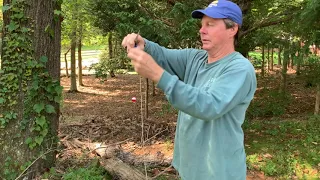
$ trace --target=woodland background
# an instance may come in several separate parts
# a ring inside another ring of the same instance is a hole
[[[172,157],[177,111],[169,105],[162,92],[150,81],[141,78],[134,72],[130,61],[121,45],[122,38],[129,33],[135,32],[146,38],[169,48],[202,48],[199,36],[200,21],[190,17],[193,10],[206,7],[212,1],[170,0],[28,0],[2,0],[1,32],[0,98],[0,179],[21,179],[25,177],[32,179],[167,179],[180,179],[170,164]],[[243,125],[247,157],[248,173],[247,179],[320,179],[320,124],[319,107],[320,99],[320,0],[233,0],[241,7],[244,17],[244,22],[239,35],[237,50],[249,59],[255,67],[258,80],[258,88],[254,98],[247,112],[246,120]],[[133,102],[131,97],[136,97],[137,101]]]

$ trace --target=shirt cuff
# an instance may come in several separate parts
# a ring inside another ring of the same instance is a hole
[[[144,51],[147,52],[148,52],[149,49],[150,51],[150,41],[144,38],[144,43],[145,41],[144,47]]]
[[[169,72],[165,71],[162,74],[162,75],[157,85],[157,87],[163,90],[166,95],[169,95],[171,91],[172,91],[176,81],[178,78],[170,74]]]

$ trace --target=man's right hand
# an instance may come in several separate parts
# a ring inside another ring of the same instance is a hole
[[[140,35],[135,33],[131,33],[124,37],[123,42],[122,40],[122,45],[125,49],[126,47],[127,53],[128,51],[128,50],[135,47],[140,49],[143,50],[144,50],[145,45],[145,41],[144,40]]]

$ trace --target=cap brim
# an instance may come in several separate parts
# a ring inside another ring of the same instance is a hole
[[[212,18],[227,18],[226,16],[219,14],[221,13],[216,12],[212,12],[206,11],[206,9],[202,10],[197,10],[193,11],[191,15],[192,15],[193,18],[200,19],[205,15]]]

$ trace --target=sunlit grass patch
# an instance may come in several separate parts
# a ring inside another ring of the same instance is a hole
[[[245,140],[247,156],[247,164],[249,169],[259,170],[264,172],[267,176],[274,176],[281,179],[290,179],[294,178],[301,179],[316,179],[320,178],[320,130],[320,118],[316,116],[312,116],[307,120],[285,120],[285,121],[277,119],[273,120],[257,121],[246,121],[243,126],[246,136]]]

